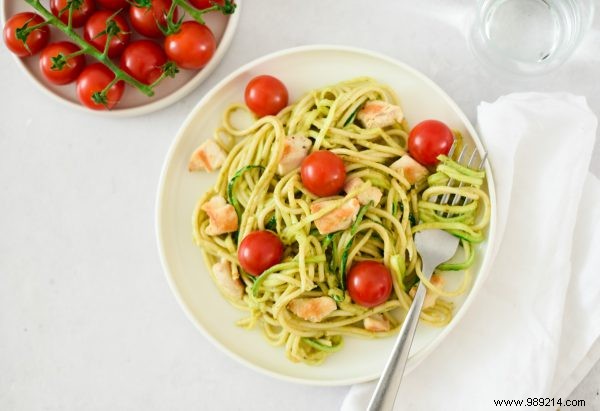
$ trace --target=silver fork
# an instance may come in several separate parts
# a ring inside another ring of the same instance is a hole
[[[368,406],[368,411],[387,411],[392,410],[406,365],[426,293],[426,288],[422,281],[418,285],[416,294],[396,340],[393,350]],[[443,230],[427,230],[418,232],[415,236],[415,244],[422,261],[422,274],[429,281],[434,270],[439,264],[451,258],[457,250],[459,239]],[[447,194],[435,197],[434,201],[440,204],[447,204],[451,196]],[[478,151],[475,147],[466,166],[471,166]],[[467,150],[466,144],[457,157],[457,161],[461,162]],[[450,204],[457,205],[462,197],[454,196]],[[481,158],[479,168],[483,167],[487,155],[485,153]],[[454,185],[454,180],[450,179],[447,185]],[[449,154],[450,158],[454,151],[454,145]],[[468,199],[464,198],[463,205],[468,203]]]

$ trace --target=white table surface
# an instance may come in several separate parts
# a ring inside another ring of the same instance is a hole
[[[593,111],[600,116],[600,19],[573,58],[553,75],[524,81],[497,78],[482,70],[469,53],[463,35],[472,1],[413,1],[315,0],[295,1],[245,0],[237,35],[221,66],[192,94],[167,109],[143,117],[114,120],[72,110],[50,99],[27,80],[4,46],[0,52],[0,410],[106,410],[279,409],[283,404],[290,410],[338,408],[348,388],[318,388],[291,384],[266,377],[238,364],[210,344],[185,317],[167,285],[158,258],[154,228],[155,193],[164,156],[183,119],[201,97],[219,80],[242,64],[267,53],[292,46],[321,43],[350,45],[375,50],[406,62],[428,75],[452,96],[473,121],[477,104],[517,90],[564,91],[585,95]],[[589,409],[600,409],[597,390],[600,385],[600,366],[595,367],[571,398],[585,398]],[[600,176],[600,148],[597,142],[590,170]]]

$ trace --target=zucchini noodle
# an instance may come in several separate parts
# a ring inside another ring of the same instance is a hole
[[[214,186],[200,198],[193,214],[194,241],[201,249],[209,269],[220,261],[229,261],[234,277],[239,275],[244,287],[242,299],[235,299],[222,292],[231,304],[249,314],[237,324],[247,328],[260,327],[271,344],[284,347],[289,360],[316,364],[342,347],[344,335],[373,338],[389,336],[397,332],[412,301],[410,289],[422,280],[430,292],[439,296],[434,305],[421,311],[421,321],[436,326],[443,326],[452,319],[453,303],[444,299],[466,292],[470,286],[469,268],[474,260],[474,245],[484,239],[484,230],[490,219],[490,202],[483,188],[485,174],[462,166],[442,155],[436,170],[425,180],[411,186],[402,173],[389,166],[406,152],[409,127],[406,121],[382,128],[363,128],[356,119],[357,113],[368,100],[379,100],[398,105],[397,97],[391,89],[368,78],[359,78],[309,92],[275,116],[259,118],[249,128],[239,129],[233,125],[232,115],[247,108],[234,104],[225,111],[221,127],[215,133],[215,140],[228,154]],[[299,167],[282,176],[277,175],[277,167],[283,156],[285,137],[300,134],[308,137],[313,143],[311,151],[328,149],[344,160],[347,177],[360,177],[365,183],[348,193],[327,198],[334,201],[317,212],[311,214],[310,204],[319,199],[302,185]],[[464,271],[462,284],[454,291],[443,290],[424,278],[413,238],[415,232],[434,228],[446,230],[461,239],[461,259],[441,264],[436,271]],[[378,260],[392,272],[393,290],[387,302],[368,309],[353,302],[345,286],[346,271],[355,261]],[[275,232],[284,243],[284,260],[257,277],[245,273],[237,260],[237,244],[250,232],[269,229]],[[384,195],[376,206],[371,203],[362,206],[352,225],[346,229],[322,236],[313,222],[371,187],[378,187]],[[235,209],[239,219],[238,232],[219,235],[207,235],[209,218],[202,208],[215,194],[224,197]],[[335,300],[338,309],[319,322],[304,321],[287,308],[295,298],[330,296]],[[363,319],[381,313],[390,324],[390,330],[372,331],[365,329]],[[432,202],[443,193],[469,200],[456,205],[439,205]],[[456,182],[454,187],[446,186],[450,178]],[[213,281],[222,288],[212,272]]]

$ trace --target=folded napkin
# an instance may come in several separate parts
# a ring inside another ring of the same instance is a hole
[[[587,172],[595,140],[597,120],[582,97],[564,94],[520,93],[502,97],[493,103],[482,103],[478,108],[478,123],[481,136],[488,151],[497,187],[499,239],[494,263],[488,278],[465,316],[438,348],[411,373],[404,377],[394,410],[497,410],[493,400],[525,400],[533,397],[566,398],[600,357],[600,181]],[[365,410],[376,383],[354,385],[341,406],[344,411]]]

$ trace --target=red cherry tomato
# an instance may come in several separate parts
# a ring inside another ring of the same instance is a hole
[[[301,180],[305,187],[312,193],[320,197],[331,196],[339,193],[344,186],[346,175],[344,164],[341,158],[330,151],[322,150],[316,151],[308,155],[303,161],[301,165]]]
[[[9,50],[20,57],[26,57],[35,54],[44,48],[47,44],[50,36],[50,32],[48,26],[44,26],[37,28],[28,34],[25,44],[17,37],[16,30],[21,28],[27,24],[27,27],[32,27],[45,21],[40,15],[29,12],[17,13],[9,19],[4,26],[3,35],[4,41]]]
[[[245,91],[245,100],[246,104],[254,113],[260,117],[268,115],[275,115],[288,105],[288,91],[284,84],[278,79],[269,75],[261,75],[252,79],[247,85]]]
[[[159,78],[163,71],[163,65],[167,62],[167,58],[161,47],[152,41],[148,40],[137,40],[128,45],[121,56],[120,62],[120,66],[123,70],[142,83],[149,85]]]
[[[103,10],[94,13],[87,21],[84,28],[84,36],[85,40],[101,52],[105,49],[107,38],[107,34],[102,34],[113,21],[119,27],[119,33],[111,37],[108,48],[108,56],[112,58],[117,57],[121,54],[129,42],[130,34],[130,29],[124,17],[120,14],[114,15],[114,12]]]
[[[77,80],[77,94],[80,101],[89,108],[96,110],[103,110],[110,109],[116,105],[122,96],[124,89],[124,85],[123,81],[119,81],[112,86],[108,91],[106,105],[96,103],[93,98],[94,93],[104,90],[112,81],[115,77],[114,73],[101,63],[95,63],[88,66],[82,71]]]
[[[93,0],[81,0],[77,7],[74,7],[78,3],[73,3],[74,6],[72,14],[72,26],[76,28],[78,27],[82,27],[95,10],[95,4]],[[51,13],[58,17],[63,23],[68,24],[69,15],[68,0],[50,0]]]
[[[96,0],[97,5],[104,9],[116,11],[119,10],[126,10],[129,6],[129,2],[126,0]]]
[[[176,63],[178,67],[185,69],[201,69],[210,61],[216,49],[216,40],[211,30],[205,25],[200,24],[194,21],[187,21],[182,23],[180,30],[176,33],[168,35],[165,39],[164,46],[165,51],[169,59]]]
[[[190,0],[190,2],[194,7],[202,10],[213,6],[214,4],[212,3],[216,3],[220,5],[224,5],[224,0]]]
[[[134,29],[141,34],[148,37],[159,38],[164,35],[158,26],[167,27],[166,17],[172,4],[172,0],[135,0],[132,4],[129,13],[129,18]],[[173,22],[177,21],[178,14],[176,9],[173,15]]]
[[[437,157],[442,154],[447,155],[454,141],[454,136],[451,130],[443,122],[436,120],[425,120],[414,127],[409,134],[408,143],[408,151],[413,158],[424,166],[435,166],[438,162]]]
[[[353,301],[360,305],[367,307],[374,307],[383,303],[389,298],[392,290],[392,278],[390,272],[385,265],[379,262],[367,260],[356,263],[352,266],[347,276],[347,286],[349,294]]]
[[[60,42],[52,43],[43,50],[40,56],[40,69],[45,78],[51,83],[59,85],[67,84],[75,81],[85,66],[85,58],[83,54],[68,58],[63,60],[62,64],[54,61],[60,54],[65,58],[71,54],[80,51],[80,48],[71,42],[62,41]]]
[[[269,231],[254,231],[247,235],[240,244],[238,250],[238,259],[243,269],[250,274],[254,276],[259,276],[267,269],[281,262],[283,255],[284,247],[278,236]]]

